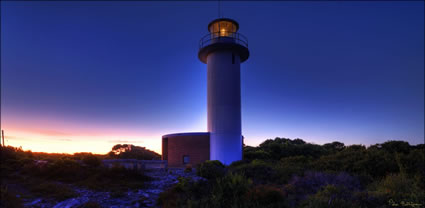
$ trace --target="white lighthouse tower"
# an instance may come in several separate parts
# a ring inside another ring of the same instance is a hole
[[[237,22],[231,19],[224,18],[220,18],[211,22],[208,26],[209,34],[203,37],[200,41],[200,49],[198,55],[199,59],[207,65],[207,84],[208,132],[210,132],[210,160],[218,160],[227,165],[231,163],[242,159],[241,109],[241,97],[240,64],[249,58],[248,41],[244,36],[238,33],[239,26]]]

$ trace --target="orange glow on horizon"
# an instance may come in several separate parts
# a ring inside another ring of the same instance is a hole
[[[90,152],[96,154],[105,154],[109,152],[115,144],[132,144],[137,146],[141,146],[161,154],[161,137],[158,138],[134,136],[100,135],[73,135],[61,134],[57,132],[44,130],[42,131],[24,131],[5,129],[5,144],[16,147],[22,147],[23,150],[30,150],[34,152],[59,153],[65,153],[72,154],[78,152]]]
[[[171,133],[192,131],[205,131],[206,117],[206,113],[201,115],[198,120],[186,128],[177,130],[173,128],[157,129],[149,130],[143,127],[135,129],[118,124],[92,123],[67,119],[61,119],[37,115],[25,116],[18,112],[13,112],[13,116],[5,114],[1,116],[2,122],[1,128],[5,131],[5,144],[16,147],[22,147],[23,150],[30,150],[34,152],[59,153],[65,153],[72,154],[78,152],[91,152],[97,154],[105,154],[109,152],[115,144],[131,144],[143,147],[161,154],[162,150],[161,144],[163,135]]]

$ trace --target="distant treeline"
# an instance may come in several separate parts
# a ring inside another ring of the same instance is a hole
[[[87,155],[91,155],[95,156],[100,159],[128,159],[151,160],[157,160],[161,159],[161,155],[155,152],[144,147],[132,145],[133,144],[115,144],[112,148],[107,154],[94,154],[87,152],[81,152],[72,154],[62,153],[53,153],[37,152],[33,152],[29,150],[25,151],[21,148],[11,146],[3,147],[6,152],[13,151],[17,154],[14,155],[20,155],[32,158],[38,160],[55,160],[59,158],[67,157],[79,160],[83,158],[83,156]]]
[[[249,163],[255,160],[295,167],[297,164],[304,166],[300,169],[313,169],[319,171],[344,171],[349,173],[361,175],[375,179],[378,179],[392,173],[399,173],[404,171],[408,174],[415,174],[424,173],[424,154],[425,144],[412,145],[404,141],[388,141],[381,144],[377,144],[367,147],[363,145],[352,145],[346,146],[342,143],[337,141],[320,145],[308,143],[300,139],[275,138],[274,140],[270,139],[266,140],[257,147],[252,147],[248,146],[244,147],[244,161],[238,163]],[[285,170],[286,174],[294,172]],[[282,182],[287,181],[282,178]]]
[[[112,147],[112,151],[110,151],[107,155],[109,159],[129,159],[150,160],[159,160],[161,159],[161,155],[153,151],[149,150],[144,147],[137,146],[130,144],[117,144]]]

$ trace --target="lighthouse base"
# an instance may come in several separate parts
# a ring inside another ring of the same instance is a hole
[[[229,166],[233,162],[237,161],[242,160],[242,153],[243,147],[242,136],[239,134],[224,134],[210,133],[210,160],[218,160],[224,164]]]
[[[195,166],[207,160],[218,160],[226,165],[230,165],[231,163],[242,159],[243,140],[243,136],[234,135],[212,134],[208,132],[192,132],[188,133],[180,133],[164,135],[162,138],[162,160],[168,160],[168,167],[176,167],[182,168],[188,165]],[[221,140],[222,138],[232,140],[232,139],[236,142],[229,142],[225,140]],[[235,140],[236,138],[240,138],[240,140]],[[209,150],[215,150],[212,152]]]

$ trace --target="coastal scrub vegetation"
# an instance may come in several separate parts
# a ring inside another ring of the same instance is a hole
[[[346,146],[340,142],[334,142],[321,145],[308,143],[300,139],[275,138],[264,141],[257,147],[244,146],[243,161],[238,161],[226,166],[217,161],[207,161],[197,166],[197,174],[206,180],[194,181],[186,179],[180,179],[178,183],[161,194],[158,200],[158,205],[165,208],[186,207],[290,207],[322,208],[329,207],[425,207],[425,196],[424,179],[425,173],[424,154],[425,148],[424,144],[412,145],[403,141],[391,141],[366,147],[362,145],[354,145]]]
[[[403,141],[391,141],[366,147],[362,145],[346,145],[340,142],[334,142],[321,145],[308,143],[300,139],[275,138],[267,140],[256,147],[245,146],[243,152],[243,160],[235,162],[227,166],[217,161],[207,161],[197,166],[187,165],[186,171],[191,172],[193,167],[202,179],[179,178],[178,182],[161,193],[157,201],[157,205],[164,208],[185,207],[225,207],[236,208],[240,207],[255,208],[259,207],[274,208],[281,208],[370,207],[425,207],[425,183],[424,144],[412,145]],[[111,197],[120,197],[128,191],[143,188],[146,182],[153,180],[142,173],[119,167],[106,168],[102,164],[102,159],[158,159],[159,155],[133,145],[115,145],[109,154],[97,155],[89,153],[61,154],[36,153],[9,146],[0,148],[0,175],[2,182],[0,191],[1,201],[0,207],[22,207],[22,200],[26,198],[42,197],[56,201],[77,197],[79,194],[74,187],[81,187],[97,191],[108,192]],[[83,207],[99,207],[100,205],[90,201]]]
[[[1,199],[0,207],[21,207],[21,199],[28,198],[41,197],[55,201],[61,201],[70,198],[78,197],[80,195],[75,191],[76,186],[96,191],[108,192],[113,197],[119,197],[124,194],[129,190],[136,190],[145,187],[145,182],[152,180],[140,171],[125,168],[121,166],[114,166],[109,168],[102,165],[102,159],[121,158],[136,159],[142,157],[150,160],[158,157],[158,154],[153,154],[150,151],[143,148],[131,145],[132,149],[120,154],[115,154],[97,155],[90,153],[60,154],[37,153],[10,146],[4,147],[0,147],[0,176],[2,180],[1,187]],[[16,198],[17,194],[21,198]],[[122,154],[126,156],[119,156]]]

